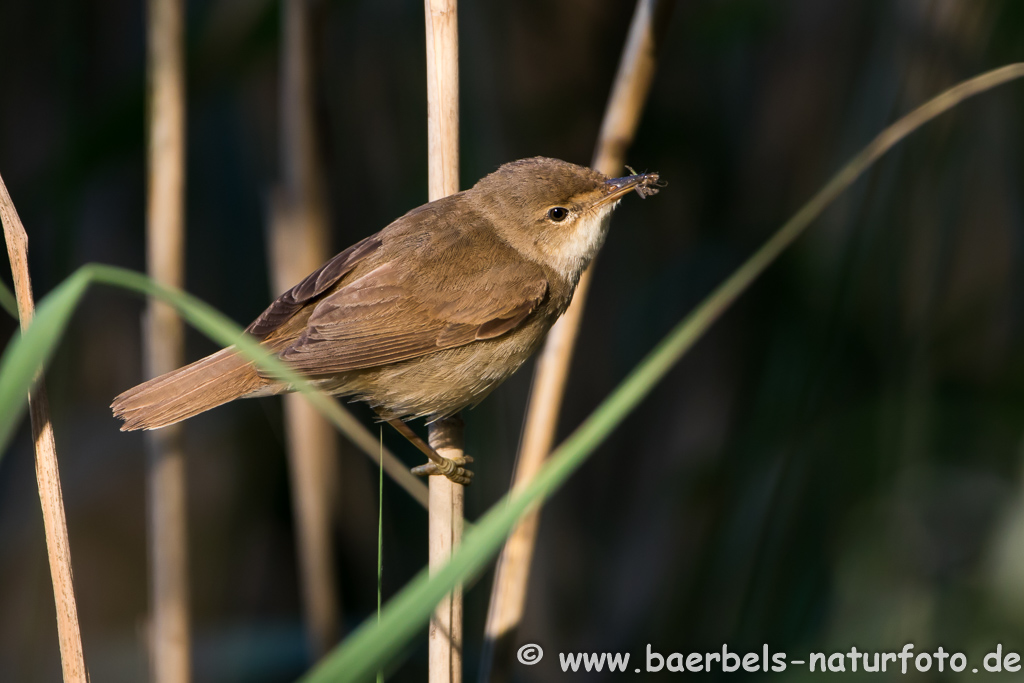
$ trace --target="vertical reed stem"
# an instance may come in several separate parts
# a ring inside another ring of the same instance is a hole
[[[84,660],[74,589],[68,535],[60,482],[58,464],[47,396],[42,377],[29,394],[29,410],[36,457],[36,475],[42,511],[47,550],[55,600],[63,676],[64,683],[87,683],[88,675]],[[0,211],[12,273],[21,328],[24,332],[34,316],[34,304],[28,266],[28,242],[26,233],[2,178],[0,178]]]
[[[458,159],[459,142],[457,0],[425,0],[427,68],[428,177],[429,199],[435,200],[458,191],[459,166]],[[437,606],[429,630],[429,683],[459,683],[462,678],[462,590],[459,586]],[[463,487],[441,476],[431,476],[429,484],[429,566],[432,571],[447,562],[454,548],[461,540],[463,521]],[[429,439],[432,447],[445,457],[454,458],[462,455],[462,420],[455,418],[435,422],[430,427]]]
[[[437,605],[429,629],[429,683],[457,683],[462,680],[463,606],[463,592],[460,584]],[[463,531],[464,487],[441,476],[432,476],[429,487],[429,567],[432,572],[447,563],[455,547],[460,543]],[[442,457],[455,458],[463,455],[463,424],[461,418],[457,416],[432,423],[429,427],[429,443]]]
[[[638,0],[603,121],[592,164],[593,168],[609,176],[616,175],[621,171],[626,150],[633,140],[653,77],[657,54],[673,3],[669,0]],[[568,310],[553,327],[538,358],[513,488],[519,488],[533,480],[552,448],[567,378],[593,271],[593,265],[582,276]],[[525,516],[509,538],[497,564],[485,632],[485,641],[481,661],[480,681],[508,681],[515,635],[522,617],[539,519],[539,510]]]
[[[184,277],[185,99],[183,36],[184,8],[183,0],[149,0],[148,35],[149,124],[148,129],[147,271],[157,282],[181,289]],[[152,679],[155,683],[187,683],[190,679],[186,476],[179,424],[146,434],[148,469],[147,476],[151,613],[150,660]],[[145,375],[154,377],[184,365],[184,325],[172,308],[151,298],[144,321],[144,353]]]
[[[327,216],[317,144],[314,105],[314,78],[311,55],[310,0],[285,0],[282,5],[283,38],[280,111],[282,124],[280,154],[283,184],[274,195],[270,228],[270,259],[275,292],[286,291],[327,260],[329,248]],[[330,499],[339,478],[335,457],[337,444],[333,428],[303,396],[294,394],[283,397],[293,509],[305,620],[311,653],[317,659],[330,649],[337,638],[339,610],[330,522]]]

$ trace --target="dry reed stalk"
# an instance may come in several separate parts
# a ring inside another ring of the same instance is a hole
[[[638,0],[603,121],[591,167],[609,176],[620,175],[626,151],[633,139],[653,78],[657,55],[673,4],[672,0]],[[535,477],[552,448],[570,364],[593,271],[593,265],[582,276],[569,308],[553,327],[538,358],[513,488],[521,488]],[[539,509],[525,517],[508,539],[497,564],[485,632],[485,640],[481,663],[480,681],[505,681],[508,677],[515,634],[522,617],[539,519]]]
[[[428,182],[429,200],[435,200],[459,191],[459,141],[457,0],[425,0],[427,68]],[[458,683],[462,678],[462,590],[459,586],[436,607],[429,629],[429,683]],[[441,476],[431,476],[429,483],[429,567],[433,571],[447,562],[454,548],[461,540],[463,525],[463,487]],[[462,420],[455,418],[432,423],[429,433],[430,444],[444,457],[455,458],[462,455]]]
[[[150,0],[148,4],[148,78],[149,82],[148,125],[147,270],[155,281],[181,289],[184,278],[184,220],[185,156],[184,5],[183,0]],[[187,683],[190,679],[186,476],[180,424],[147,433],[148,542],[151,585],[150,669],[154,683]],[[150,299],[144,320],[144,364],[146,377],[155,377],[184,365],[184,324],[170,306]]]
[[[462,680],[463,608],[463,592],[460,584],[435,607],[429,628],[429,669],[428,682],[433,683],[457,683]],[[433,571],[447,563],[463,535],[464,487],[441,476],[432,476],[430,482],[428,567]],[[432,423],[429,428],[429,444],[441,455],[448,458],[460,457],[463,453],[463,422],[458,416]]]
[[[42,377],[28,396],[31,426],[36,456],[36,475],[42,511],[48,557],[54,593],[64,683],[87,683],[88,676],[85,664],[73,585],[73,577],[65,513],[61,490],[57,457],[46,390]],[[2,178],[0,178],[0,211],[11,268],[21,327],[23,331],[28,327],[34,314],[34,304],[28,266],[28,241],[26,233]]]
[[[286,290],[324,263],[330,255],[326,208],[318,153],[314,108],[314,76],[311,61],[310,0],[286,0],[282,5],[281,144],[282,185],[273,197],[269,235],[272,284],[276,293]],[[336,642],[339,619],[339,602],[334,580],[335,570],[330,508],[338,483],[337,442],[333,428],[303,396],[292,393],[283,397],[293,510],[306,630],[312,655],[318,660]]]

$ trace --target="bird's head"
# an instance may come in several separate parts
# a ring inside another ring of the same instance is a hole
[[[503,239],[526,256],[551,268],[562,276],[575,282],[594,257],[604,241],[610,215],[623,196],[635,190],[642,196],[657,193],[658,173],[645,173],[610,179],[594,170],[552,158],[536,157],[505,164],[478,182],[471,190],[477,196]]]

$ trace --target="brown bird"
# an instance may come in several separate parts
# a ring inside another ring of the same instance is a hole
[[[333,258],[275,301],[245,330],[323,391],[368,402],[383,418],[403,427],[399,420],[417,417],[440,419],[479,402],[517,369],[539,347],[547,331],[568,306],[579,279],[604,242],[612,209],[633,189],[643,197],[657,192],[658,174],[649,173],[609,179],[597,171],[555,159],[538,157],[507,163],[468,190],[422,205]],[[259,371],[250,361],[230,347],[117,395],[112,404],[114,415],[125,421],[122,430],[153,429],[169,425],[238,398],[264,396],[293,391],[293,387]],[[429,471],[464,480],[451,466]]]

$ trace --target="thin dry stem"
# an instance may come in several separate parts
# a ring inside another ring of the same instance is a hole
[[[428,198],[432,201],[457,192],[459,188],[459,117],[458,98],[459,88],[458,65],[457,0],[426,0],[427,99],[428,151]]]
[[[274,197],[270,227],[270,258],[274,291],[285,291],[329,258],[328,223],[318,154],[314,109],[313,76],[310,49],[310,0],[286,0],[282,6],[283,38],[281,104],[281,142],[282,186]],[[300,395],[286,395],[283,400],[291,486],[306,629],[312,653],[316,659],[328,651],[338,637],[339,603],[334,580],[335,573],[334,556],[330,530],[330,502],[337,494],[340,475],[336,458],[337,444],[334,428]]]
[[[458,159],[459,141],[457,0],[425,0],[427,69],[428,179],[428,199],[435,200],[458,191],[459,166]],[[462,677],[462,589],[458,587],[438,605],[431,622],[429,644],[429,683],[458,683]],[[441,476],[432,476],[429,483],[429,565],[432,570],[446,563],[461,540],[463,525],[463,487]],[[454,419],[434,422],[430,429],[430,445],[442,455],[453,459],[462,456],[462,420]]]
[[[185,96],[183,37],[184,4],[182,0],[150,0],[148,22],[149,133],[148,152],[147,268],[154,281],[181,289],[184,280]],[[180,424],[147,434],[148,533],[151,607],[150,662],[152,680],[158,683],[187,683],[190,679],[186,479]],[[155,377],[184,365],[184,324],[170,306],[156,300],[149,300],[144,327],[144,361],[146,377]]]
[[[606,175],[616,175],[622,169],[627,149],[633,140],[654,74],[657,54],[673,3],[669,0],[640,0],[637,4],[603,122],[592,166]],[[593,271],[593,266],[582,275],[569,308],[551,330],[538,360],[513,487],[522,487],[535,477],[552,448],[570,364]],[[511,646],[523,612],[539,517],[539,510],[526,516],[507,541],[497,565],[486,626],[484,651],[481,662],[481,681],[508,679],[511,658]]]
[[[428,682],[433,683],[456,683],[462,680],[463,604],[463,592],[460,584],[435,607],[429,628],[429,669]],[[434,476],[430,478],[429,533],[428,563],[431,572],[447,564],[455,547],[460,543],[463,532],[464,486],[456,484],[441,476]],[[433,422],[429,427],[429,444],[440,456],[456,459],[463,454],[463,422],[458,416]]]
[[[43,517],[47,550],[54,593],[64,683],[87,683],[88,677],[83,652],[75,597],[67,527],[61,490],[56,450],[45,386],[41,378],[28,396],[32,431],[36,455],[36,474]],[[34,313],[34,304],[28,266],[28,242],[26,233],[2,178],[0,178],[0,211],[12,272],[18,310],[22,330],[28,328]]]

